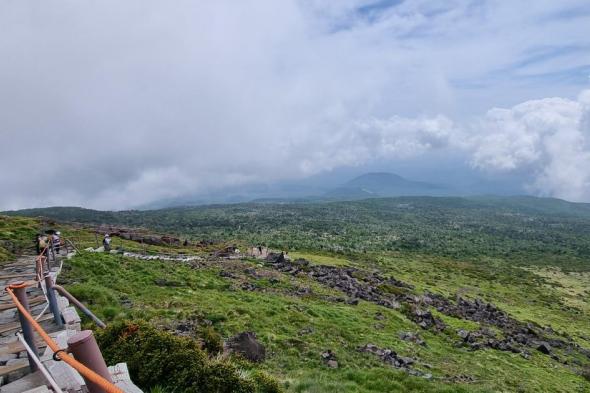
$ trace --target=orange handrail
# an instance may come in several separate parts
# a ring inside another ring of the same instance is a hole
[[[108,393],[125,393],[125,392],[101,376],[79,362],[62,350],[44,330],[40,325],[30,314],[20,302],[14,293],[13,289],[27,287],[25,283],[19,284],[12,284],[5,288],[6,292],[10,295],[19,312],[24,316],[54,353],[59,351],[59,358],[68,364],[89,380],[98,385]]]

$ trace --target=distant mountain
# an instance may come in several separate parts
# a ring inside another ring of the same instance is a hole
[[[406,179],[396,174],[384,172],[375,172],[361,175],[327,192],[325,197],[340,199],[353,199],[377,197],[404,196],[415,196],[419,195],[426,196],[435,196],[452,195],[452,190],[444,186],[425,182],[414,181]]]

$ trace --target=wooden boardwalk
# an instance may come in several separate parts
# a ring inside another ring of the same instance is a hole
[[[17,310],[7,292],[3,289],[13,282],[24,281],[34,285],[28,286],[27,293],[31,315],[36,318],[45,331],[63,348],[67,348],[67,339],[80,331],[80,318],[75,308],[71,306],[66,298],[57,296],[60,311],[65,323],[62,329],[58,328],[49,309],[44,291],[44,283],[40,287],[35,280],[35,256],[22,256],[15,261],[0,265],[0,393],[35,393],[54,392],[40,371],[30,372],[28,356],[24,346],[19,340],[15,333],[21,329]],[[72,393],[87,392],[84,381],[77,371],[65,363],[53,360],[53,353],[38,335],[36,341],[40,360],[59,387],[63,392]],[[114,383],[124,391],[128,393],[139,393],[143,392],[131,382],[126,365],[122,363],[109,368]],[[55,282],[59,283],[57,279],[59,272],[59,266],[53,266],[50,273]],[[64,254],[57,258],[55,265],[73,254]]]

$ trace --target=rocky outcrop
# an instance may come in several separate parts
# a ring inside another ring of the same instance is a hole
[[[530,350],[536,350],[557,359],[553,352],[553,347],[571,351],[576,351],[590,358],[590,352],[568,339],[557,338],[554,332],[549,332],[536,325],[519,321],[513,318],[493,304],[480,299],[470,300],[459,297],[454,301],[438,294],[429,293],[419,296],[412,293],[413,286],[390,277],[385,277],[376,272],[367,272],[356,268],[314,265],[303,259],[289,261],[277,254],[270,253],[267,259],[272,267],[282,272],[296,276],[305,275],[327,286],[341,291],[349,297],[349,303],[354,304],[350,299],[362,299],[388,308],[399,309],[411,320],[424,329],[441,331],[446,328],[445,324],[433,314],[432,309],[451,317],[478,322],[483,328],[477,331],[458,331],[462,344],[472,349],[490,348],[517,353],[527,357]],[[501,334],[497,335],[487,326],[497,328]]]
[[[416,306],[419,301],[417,297],[409,295],[414,286],[392,278],[386,278],[375,272],[368,272],[353,268],[347,268],[319,265],[311,265],[308,260],[301,259],[289,261],[277,254],[271,253],[268,258],[272,266],[279,271],[296,276],[305,275],[327,286],[344,292],[350,298],[341,300],[353,305],[357,304],[359,299],[371,302],[392,309],[400,309],[400,303],[407,303],[413,305],[406,310],[409,318],[425,329],[441,330],[445,327],[444,323],[429,311]]]

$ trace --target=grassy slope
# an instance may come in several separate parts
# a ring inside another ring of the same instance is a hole
[[[0,215],[0,262],[6,261],[14,258],[16,254],[24,251],[33,252],[33,244],[34,237],[41,225],[38,220],[30,218],[20,217],[9,217]]]
[[[479,297],[493,302],[519,320],[532,321],[567,335],[584,347],[590,348],[590,303],[587,296],[590,285],[590,220],[587,213],[588,206],[547,200],[476,198],[469,200],[457,198],[396,198],[392,199],[323,204],[275,205],[255,204],[176,209],[148,212],[105,213],[67,210],[69,220],[103,223],[112,219],[114,223],[149,226],[161,231],[186,235],[198,239],[217,239],[245,244],[261,243],[289,249],[291,257],[305,257],[314,263],[375,269],[415,285],[418,292],[430,291],[452,297],[458,294],[472,298]],[[417,327],[400,313],[364,302],[356,306],[325,301],[321,295],[333,292],[301,279],[281,276],[278,284],[259,279],[255,284],[268,288],[266,293],[242,291],[232,280],[218,276],[219,265],[195,270],[179,264],[137,261],[93,254],[76,257],[69,272],[70,288],[108,319],[140,317],[152,320],[178,320],[197,312],[215,322],[215,327],[226,337],[243,330],[254,330],[271,351],[271,357],[261,366],[289,383],[290,391],[305,392],[346,391],[460,391],[590,391],[590,384],[573,372],[578,367],[562,365],[537,352],[528,361],[518,355],[492,350],[470,351],[455,346],[457,328],[477,329],[477,324],[444,317],[450,328],[442,334],[422,333],[429,346],[425,348],[397,339],[399,331],[418,331]],[[369,355],[360,354],[355,348],[368,342],[393,349],[403,355],[412,355],[433,366],[432,373],[435,377],[466,374],[478,381],[470,384],[446,383],[442,378],[429,381],[406,375],[383,365]],[[341,366],[338,370],[327,369],[318,354],[327,349],[335,350]],[[292,296],[286,288],[313,286],[314,295],[304,298]],[[177,287],[159,287],[153,281],[160,276],[183,284]],[[121,308],[120,299],[131,299],[133,308]],[[315,329],[312,334],[300,336],[298,331],[308,327]],[[379,311],[386,316],[385,321],[376,321],[373,316]],[[92,243],[92,236],[80,234],[88,242]],[[385,325],[383,330],[374,328],[379,322]]]
[[[219,276],[219,265],[196,270],[179,263],[141,261],[109,255],[82,254],[71,260],[71,268],[64,277],[71,281],[68,288],[106,318],[142,318],[154,321],[182,320],[195,313],[213,321],[216,329],[226,337],[242,331],[254,331],[272,354],[262,367],[288,383],[293,392],[328,392],[461,391],[556,391],[569,392],[582,390],[586,382],[566,367],[539,353],[534,353],[531,360],[525,360],[520,355],[491,350],[471,351],[454,346],[457,338],[452,328],[442,334],[422,333],[428,348],[400,340],[397,334],[402,331],[417,331],[417,327],[400,313],[365,302],[356,306],[326,301],[320,295],[333,293],[303,279],[280,275],[278,284],[270,284],[264,280],[254,280],[260,286],[269,286],[266,293],[244,291],[233,286],[231,280]],[[357,348],[368,343],[393,349],[405,356],[414,356],[431,365],[433,376],[443,378],[447,375],[470,375],[479,382],[468,385],[446,384],[441,379],[430,382],[404,374],[380,363],[376,358],[358,352]],[[322,364],[319,353],[331,348],[337,355],[341,367],[335,371]],[[312,296],[296,297],[281,288],[313,286]],[[456,328],[473,328],[478,324],[445,318],[446,322]],[[162,287],[155,284],[156,278],[179,282],[177,287]],[[255,267],[260,273],[269,269],[245,260],[242,268]],[[126,309],[120,306],[120,299],[130,300],[134,306]],[[374,320],[377,312],[385,314],[385,321]],[[314,332],[301,336],[299,331],[311,327]],[[417,276],[410,282],[427,284]],[[375,329],[376,323],[383,323],[384,329]]]

